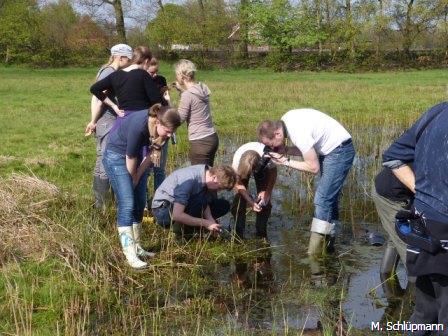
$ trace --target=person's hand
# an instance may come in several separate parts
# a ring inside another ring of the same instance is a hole
[[[288,165],[289,163],[289,158],[288,158],[282,154],[273,152],[269,152],[268,154],[271,158],[272,162],[273,162],[276,164],[284,165]]]
[[[116,105],[113,105],[112,108],[116,114],[120,117],[124,117],[125,115],[124,110],[118,109],[120,108]]]
[[[219,233],[221,227],[220,224],[217,223],[209,220],[207,220],[204,226],[211,232],[214,233]]]
[[[175,82],[172,83],[172,87],[173,87],[179,92],[180,92],[184,91],[182,85],[180,84],[177,81]]]
[[[263,203],[261,204],[267,205],[269,203],[270,199],[270,195],[265,191],[260,191],[257,196],[258,204]]]
[[[85,136],[89,136],[93,133],[95,132],[96,128],[96,123],[95,123],[92,121],[91,121],[86,125],[85,132]]]
[[[163,98],[168,102],[170,102],[171,98],[170,97],[169,91],[167,89],[163,94]]]
[[[261,212],[262,209],[259,204],[253,201],[253,202],[250,203],[251,210],[255,212]]]

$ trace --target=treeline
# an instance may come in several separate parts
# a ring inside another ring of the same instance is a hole
[[[147,44],[164,58],[190,57],[204,66],[254,66],[267,65],[278,70],[289,69],[343,68],[427,67],[444,67],[448,61],[448,0],[300,0],[296,1],[280,0],[187,0],[181,4],[165,3],[161,0],[157,0],[153,6],[139,10],[141,20],[126,30],[124,26],[126,15],[133,1],[106,0],[76,1],[61,0],[43,5],[36,0],[0,0],[0,56],[4,63],[25,63],[42,66],[91,65],[102,61],[107,55],[107,50],[113,43],[127,41],[130,45]],[[73,3],[77,9],[86,4],[110,6],[114,24],[99,21],[94,15],[80,14],[74,10]]]

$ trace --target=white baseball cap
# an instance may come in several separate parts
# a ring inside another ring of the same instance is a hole
[[[124,56],[130,59],[132,59],[133,51],[131,47],[129,45],[125,44],[116,44],[118,45],[114,45],[111,49],[111,55],[114,56]]]

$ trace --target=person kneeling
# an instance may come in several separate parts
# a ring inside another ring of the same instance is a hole
[[[190,236],[204,228],[213,233],[218,233],[221,228],[216,219],[226,214],[230,209],[230,205],[228,201],[214,197],[213,191],[226,189],[231,190],[234,186],[236,182],[236,175],[233,169],[229,166],[221,166],[209,167],[206,165],[196,165],[179,169],[171,173],[164,181],[156,191],[152,204],[152,212],[157,223],[164,228],[168,228],[172,227],[177,236]]]

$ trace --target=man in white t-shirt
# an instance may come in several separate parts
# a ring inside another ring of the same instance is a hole
[[[339,215],[338,202],[341,189],[353,162],[355,152],[350,135],[341,124],[329,116],[317,110],[307,108],[288,111],[279,121],[268,120],[261,123],[258,128],[259,141],[273,149],[272,158],[275,163],[293,168],[302,171],[319,174],[320,178],[315,194],[314,201],[315,208],[313,220],[311,226],[311,236],[308,251],[309,255],[316,255],[322,253],[325,245],[327,251],[332,250],[336,229],[339,224]],[[291,160],[285,155],[303,156],[303,161]],[[284,146],[287,137],[293,146],[289,147]]]

